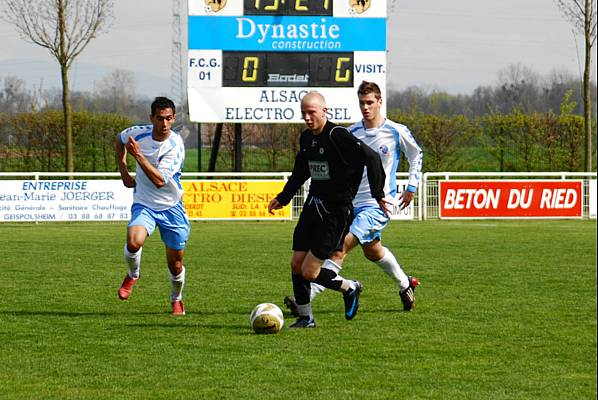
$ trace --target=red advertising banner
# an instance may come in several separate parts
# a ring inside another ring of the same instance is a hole
[[[583,185],[581,180],[446,180],[439,182],[440,207],[439,212],[439,218],[582,218]]]

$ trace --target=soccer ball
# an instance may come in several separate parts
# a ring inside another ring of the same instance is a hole
[[[272,303],[261,303],[256,306],[251,313],[250,318],[250,324],[255,333],[262,334],[271,334],[280,332],[284,324],[284,319],[282,310],[276,305]]]

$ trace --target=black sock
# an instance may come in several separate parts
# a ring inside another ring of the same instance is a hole
[[[319,274],[313,282],[325,287],[336,291],[340,291],[342,280],[338,278],[338,274],[330,269],[325,268],[321,268]]]
[[[296,303],[299,305],[304,305],[310,303],[310,297],[311,287],[310,282],[306,281],[301,274],[296,274],[292,273],[292,277],[293,289]]]

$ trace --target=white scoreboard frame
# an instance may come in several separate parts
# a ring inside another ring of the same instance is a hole
[[[356,94],[359,84],[364,80],[376,82],[380,87],[384,97],[386,89],[386,0],[371,0],[367,9],[360,12],[355,11],[356,0],[332,0],[333,16],[243,16],[243,0],[221,0],[221,9],[214,11],[213,0],[195,1],[189,0],[189,34],[187,83],[190,121],[211,123],[302,123],[299,100],[310,91],[319,91],[326,99],[331,120],[338,123],[350,123],[362,120]],[[290,43],[299,52],[353,52],[353,87],[273,86],[249,87],[222,87],[222,67],[223,51],[251,51],[270,52]],[[277,25],[278,35],[264,21]],[[266,38],[265,29],[270,29],[270,36]],[[260,0],[274,3],[279,0]],[[384,101],[382,111],[386,112]],[[299,5],[303,0],[295,0]]]

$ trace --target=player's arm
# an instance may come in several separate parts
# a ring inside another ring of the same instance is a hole
[[[288,204],[304,182],[310,177],[308,165],[306,157],[303,154],[302,150],[300,149],[295,159],[293,170],[291,175],[280,193],[275,198],[271,200],[268,206],[269,213],[272,214],[274,210],[279,209]]]
[[[135,158],[138,164],[142,169],[153,184],[158,188],[163,187],[166,183],[162,175],[159,170],[150,163],[141,152],[140,144],[132,137],[130,137],[125,145],[126,150]]]
[[[121,136],[120,134],[116,136],[114,143],[115,145],[116,159],[121,177],[122,180],[125,187],[134,188],[136,183],[134,177],[129,173],[127,165],[127,151],[125,145],[121,141]]]
[[[368,179],[370,186],[372,197],[379,201],[384,198],[384,193],[385,173],[379,154],[362,142],[361,144],[361,148],[364,154],[364,159],[367,170]]]
[[[406,190],[402,192],[399,198],[399,206],[402,210],[409,205],[413,199],[418,186],[421,173],[423,158],[423,153],[410,131],[406,127],[401,133],[399,137],[399,145],[408,161],[409,165],[409,178]]]
[[[386,176],[379,154],[369,147],[365,143],[361,142],[361,148],[363,152],[365,165],[367,169],[366,170],[370,187],[370,192],[373,198],[376,199],[381,209],[388,215],[391,211],[392,203],[385,200],[384,187]]]
[[[172,179],[174,175],[182,170],[185,156],[185,149],[182,140],[174,140],[174,139],[169,142],[173,145],[168,151],[161,156],[157,165],[155,168],[162,178],[165,185]]]
[[[360,140],[356,138],[344,128],[340,129],[336,128],[331,131],[331,138],[338,148],[341,157],[345,158],[345,163],[352,165],[356,165],[360,164],[367,167],[367,174],[372,197],[377,200],[381,207],[385,209],[382,204],[386,204],[384,190],[384,185],[386,176],[379,154],[372,149]]]

